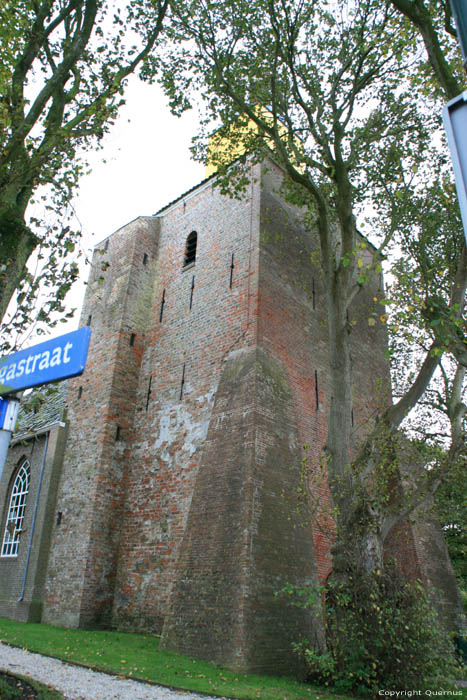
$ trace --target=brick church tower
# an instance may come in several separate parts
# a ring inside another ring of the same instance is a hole
[[[276,595],[284,585],[325,579],[330,570],[330,535],[301,511],[299,493],[304,444],[309,444],[308,457],[317,464],[325,441],[330,400],[325,300],[315,237],[304,229],[301,211],[284,202],[277,191],[283,174],[272,161],[252,167],[249,186],[240,200],[222,196],[210,178],[151,217],[141,217],[114,233],[95,250],[81,321],[93,327],[90,354],[84,375],[69,382],[68,401],[69,433],[59,489],[44,590],[43,621],[70,626],[110,625],[162,634],[162,645],[240,670],[288,673],[296,664],[290,644],[302,634],[321,638],[321,624]],[[389,371],[385,357],[386,339],[384,325],[368,326],[368,311],[379,291],[377,282],[355,300],[350,320],[353,330],[353,425],[356,445],[368,433],[377,402],[388,401]],[[318,484],[316,496],[324,511],[330,499],[325,482]]]

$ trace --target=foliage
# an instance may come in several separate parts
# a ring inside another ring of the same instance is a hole
[[[451,439],[455,449],[463,443],[465,408],[463,401],[465,393],[465,320],[463,312],[464,300],[462,296],[454,303],[449,302],[457,282],[456,277],[459,263],[463,258],[463,238],[460,234],[462,227],[454,197],[454,187],[444,171],[444,157],[434,166],[437,176],[435,181],[426,180],[427,174],[417,173],[418,184],[415,188],[406,181],[400,191],[401,196],[397,202],[399,225],[398,244],[404,253],[397,258],[391,268],[391,283],[385,296],[389,311],[388,324],[390,331],[390,351],[393,362],[394,395],[401,399],[409,389],[421,360],[429,350],[439,358],[437,370],[419,405],[419,410],[410,426],[412,433],[446,447]]]
[[[461,59],[456,41],[457,35],[449,0],[391,0],[392,4],[407,18],[409,24],[416,28],[419,37],[423,42],[426,52],[426,57],[419,65],[418,70],[413,77],[416,88],[426,93],[440,96],[451,99],[461,92],[461,85],[458,77],[461,71]]]
[[[248,165],[270,153],[286,174],[282,193],[293,203],[302,207],[311,233],[319,239],[321,268],[325,287],[330,372],[328,433],[322,461],[326,468],[335,522],[335,543],[332,549],[334,589],[330,586],[327,612],[330,657],[320,657],[321,676],[337,674],[346,687],[373,687],[377,680],[402,685],[433,672],[440,638],[423,623],[432,619],[419,589],[391,583],[390,575],[382,575],[386,537],[397,523],[429,500],[441,481],[439,475],[453,467],[465,434],[463,400],[467,342],[465,299],[467,283],[467,254],[457,207],[453,206],[453,184],[440,122],[442,98],[462,92],[462,68],[446,2],[417,0],[311,2],[256,0],[215,3],[204,0],[185,0],[175,4],[177,55],[164,71],[164,83],[176,111],[189,105],[190,88],[199,88],[205,108],[204,128],[195,146],[195,154],[217,166],[219,186],[235,195],[248,179]],[[411,367],[397,387],[397,400],[389,406],[382,398],[358,450],[352,444],[352,315],[364,289],[379,277],[385,255],[393,267],[393,286],[388,295],[380,293],[367,311],[369,327],[385,323],[397,335],[389,354],[395,366]],[[420,458],[408,463],[403,485],[399,472],[399,427],[431,387],[437,372],[444,373],[443,399],[449,443],[437,469],[420,470]],[[214,124],[220,125],[218,135],[233,146],[214,149],[208,135]],[[363,255],[361,230],[375,247]],[[400,659],[400,666],[385,666],[384,657]],[[422,660],[414,664],[410,644]],[[229,165],[236,159],[234,184]],[[367,604],[373,594],[378,610]],[[419,637],[418,624],[427,634]],[[388,638],[374,632],[383,629]]]
[[[453,342],[457,346],[453,354],[446,353],[440,358],[437,370],[413,414],[404,421],[405,428],[425,454],[425,464],[430,464],[430,474],[436,477],[434,492],[436,512],[444,531],[446,543],[461,587],[466,587],[465,554],[465,483],[467,420],[466,394],[467,390],[465,359],[466,346],[463,338],[465,319],[456,305],[449,306],[449,298],[454,282],[453,274],[463,240],[455,234],[461,229],[457,208],[453,203],[453,184],[443,175],[433,184],[399,201],[403,249],[408,253],[396,261],[392,268],[392,282],[386,293],[386,302],[389,306],[390,352],[393,359],[393,388],[396,397],[401,397],[409,388],[420,359],[437,340],[441,353],[444,344]],[[427,235],[427,229],[438,231],[438,236]]]
[[[196,153],[219,168],[218,183],[235,194],[239,179],[233,184],[229,163],[237,155],[237,172],[248,157],[258,160],[270,152],[286,173],[284,195],[304,208],[306,221],[319,240],[321,265],[327,298],[331,400],[325,456],[337,527],[337,545],[344,557],[334,557],[333,565],[346,568],[345,557],[360,556],[362,568],[375,569],[381,565],[389,499],[386,492],[375,502],[373,486],[387,467],[386,484],[393,478],[394,462],[386,457],[395,432],[426,391],[444,353],[465,363],[466,331],[463,316],[467,278],[467,257],[456,211],[439,227],[441,215],[429,209],[435,193],[445,212],[452,190],[440,128],[440,88],[421,89],[427,64],[420,45],[418,27],[406,20],[397,3],[365,1],[299,2],[295,0],[212,3],[202,0],[187,0],[174,7],[179,52],[164,69],[164,84],[176,110],[186,107],[193,85],[202,90],[207,126],[197,143]],[[384,302],[396,303],[419,283],[418,301],[403,327],[415,320],[425,342],[424,351],[414,358],[414,370],[397,403],[388,407],[382,400],[374,425],[367,425],[368,436],[352,464],[352,408],[351,316],[361,290],[380,276],[382,259],[391,245],[399,267],[398,276],[402,286],[389,299],[375,298],[376,310],[368,309],[368,326],[387,322]],[[453,37],[449,33],[438,40],[454,85],[461,85],[457,76],[461,68]],[[233,140],[233,147],[213,149],[207,135],[214,122],[221,123],[219,135]],[[361,222],[375,247],[368,262],[363,256],[357,221]],[[349,539],[359,532],[360,545],[349,548]],[[444,32],[437,22],[432,24],[433,32]]]
[[[435,497],[435,506],[438,517],[442,524],[449,553],[459,584],[465,595],[467,591],[467,506],[466,467],[465,454],[463,460],[458,460],[447,479],[438,490]]]
[[[235,673],[200,660],[158,649],[158,639],[151,635],[133,634],[116,631],[97,631],[59,628],[41,624],[23,623],[0,618],[0,639],[27,649],[67,661],[75,662],[118,675],[182,689],[229,697],[255,700],[337,700],[346,696],[317,689],[291,679]]]
[[[55,262],[63,253],[76,245],[76,237],[61,220],[85,166],[80,157],[84,150],[97,146],[115,118],[122,101],[127,77],[138,70],[142,78],[151,81],[157,69],[154,51],[168,7],[168,0],[143,0],[122,6],[102,0],[14,0],[5,0],[0,9],[0,89],[2,97],[0,104],[0,318],[3,316],[10,299],[20,285],[23,305],[29,281],[26,263],[31,253],[42,243],[41,253],[52,267],[45,281],[57,280],[59,302],[67,285],[73,279],[74,269],[65,268],[60,275]],[[44,227],[43,219],[27,219],[27,209],[37,195],[42,199],[53,223]],[[42,307],[42,314],[47,315],[47,308]]]
[[[84,257],[80,244],[80,232],[71,228],[66,222],[67,215],[62,212],[65,222],[60,221],[43,229],[43,236],[39,241],[36,249],[29,261],[26,271],[18,285],[13,301],[3,319],[0,343],[0,354],[6,354],[21,347],[33,333],[37,336],[44,335],[61,323],[65,323],[74,316],[76,309],[68,306],[66,299],[67,295],[80,273],[80,259]]]
[[[310,647],[306,640],[296,645],[296,651],[306,660],[311,680],[321,682],[340,691],[362,693],[375,692],[381,689],[396,691],[411,688],[437,687],[448,678],[455,678],[459,671],[456,663],[453,645],[442,627],[423,587],[419,582],[406,583],[395,569],[389,566],[384,569],[343,582],[331,578],[324,588],[312,590],[288,588],[287,593],[296,597],[296,603],[304,608],[316,606],[317,595],[324,595],[327,625],[327,650],[323,655]]]

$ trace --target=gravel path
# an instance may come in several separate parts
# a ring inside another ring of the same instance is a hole
[[[202,696],[185,691],[177,691],[132,680],[124,679],[65,663],[61,661],[0,643],[0,669],[35,679],[54,688],[63,693],[68,700],[210,700],[208,696]]]

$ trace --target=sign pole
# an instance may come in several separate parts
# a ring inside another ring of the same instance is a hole
[[[11,436],[15,427],[18,414],[20,401],[15,397],[11,397],[8,399],[2,399],[0,405],[0,482],[2,477],[7,457]]]

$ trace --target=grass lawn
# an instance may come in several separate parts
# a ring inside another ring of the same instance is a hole
[[[177,688],[245,700],[343,700],[349,697],[284,678],[233,673],[209,663],[182,655],[158,649],[158,638],[148,635],[109,631],[93,631],[61,628],[42,624],[22,623],[0,617],[0,640],[26,649],[130,678],[153,682]],[[462,694],[440,696],[450,700],[467,697],[467,692],[459,690]],[[436,700],[440,700],[437,689],[433,689]],[[392,700],[387,695],[384,700]],[[428,698],[422,690],[421,695]]]
[[[246,675],[225,670],[203,661],[158,649],[158,639],[148,635],[108,631],[91,631],[60,628],[47,625],[18,622],[0,618],[0,640],[37,652],[125,676],[188,690],[205,692],[233,698],[271,700],[331,700],[344,697],[288,679],[266,676]]]

